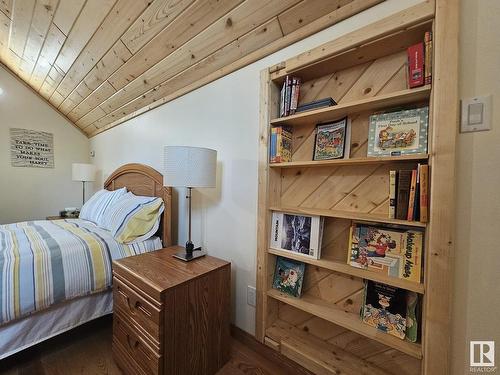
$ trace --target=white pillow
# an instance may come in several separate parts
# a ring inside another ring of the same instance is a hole
[[[110,231],[114,238],[121,243],[135,243],[147,240],[156,233],[159,227],[160,217],[164,210],[163,200],[157,197],[137,196],[129,192],[118,199],[104,214],[101,227]]]
[[[102,218],[106,210],[114,204],[119,198],[127,193],[126,187],[112,191],[110,191],[103,189],[95,193],[83,206],[80,212],[79,218],[93,222],[101,227]]]

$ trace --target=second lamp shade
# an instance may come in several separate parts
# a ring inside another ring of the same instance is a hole
[[[205,148],[186,146],[164,146],[164,186],[192,187],[215,187],[216,183],[216,169],[217,151],[211,149]]]

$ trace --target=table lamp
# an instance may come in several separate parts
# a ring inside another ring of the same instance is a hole
[[[192,188],[209,187],[216,187],[216,169],[217,151],[211,149],[186,146],[164,146],[164,186],[187,187],[187,192],[186,199],[188,199],[188,240],[185,246],[185,252],[175,254],[174,257],[178,258],[184,261],[189,261],[205,255],[201,248],[195,249],[191,239],[191,206]]]
[[[82,206],[85,202],[85,182],[95,181],[95,174],[96,170],[94,165],[90,164],[82,163],[72,163],[72,181],[81,181],[83,185],[83,199]]]

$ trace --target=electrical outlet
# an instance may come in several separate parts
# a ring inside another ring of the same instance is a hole
[[[256,306],[256,288],[252,286],[248,286],[247,289],[247,304],[251,306]]]

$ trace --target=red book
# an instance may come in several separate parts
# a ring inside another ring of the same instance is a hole
[[[424,43],[420,41],[420,43],[410,46],[407,51],[408,55],[409,81],[409,87],[412,88],[422,86],[424,85]]]

